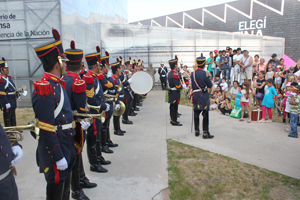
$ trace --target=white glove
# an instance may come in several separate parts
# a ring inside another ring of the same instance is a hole
[[[64,170],[68,168],[68,164],[64,156],[62,159],[56,162],[57,168],[59,170]]]
[[[23,156],[23,152],[22,148],[18,145],[11,147],[12,149],[13,154],[17,157],[13,158],[15,159],[11,161],[11,165],[14,166],[19,162],[20,162]]]
[[[110,109],[110,104],[106,103],[105,102],[106,106],[106,111],[108,112]]]
[[[27,91],[24,91],[23,94],[23,96],[27,96]]]
[[[186,84],[183,84],[182,86],[185,90],[186,88]]]
[[[128,82],[129,84],[132,83],[132,79],[130,79],[132,78],[128,79]]]
[[[21,95],[19,96],[18,96],[17,100],[20,101],[22,97]]]
[[[107,77],[112,77],[112,70],[109,70],[107,74]]]
[[[183,69],[179,72],[184,73],[184,70]]]
[[[10,103],[6,103],[8,104],[5,104],[6,108],[7,109],[11,108],[11,104]]]
[[[81,128],[84,130],[87,130],[91,124],[88,122],[84,120],[83,120],[79,123],[81,124]]]
[[[120,109],[120,104],[116,104],[115,109],[118,110]]]

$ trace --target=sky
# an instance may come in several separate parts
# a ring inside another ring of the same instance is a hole
[[[207,0],[127,0],[128,8],[128,23],[133,22],[145,19],[147,19],[174,13],[200,8],[224,3],[233,1],[235,0],[215,0],[211,1]]]

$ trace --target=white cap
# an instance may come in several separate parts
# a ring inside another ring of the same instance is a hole
[[[179,63],[183,65],[183,61],[182,61]]]
[[[164,64],[164,62],[162,60],[160,64]]]

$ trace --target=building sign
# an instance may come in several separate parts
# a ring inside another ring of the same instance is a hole
[[[37,26],[36,29],[33,29],[27,30],[26,25],[26,23],[24,15],[24,5],[22,1],[18,1],[20,2],[4,2],[0,3],[0,40],[8,40],[19,39],[32,38],[51,37],[52,33],[51,34],[51,29],[49,26],[46,30],[45,26],[41,27]]]
[[[244,34],[248,34],[255,35],[263,36],[262,29],[265,29],[266,27],[267,18],[265,15],[264,19],[253,20],[247,21],[240,21],[239,24],[239,31]]]

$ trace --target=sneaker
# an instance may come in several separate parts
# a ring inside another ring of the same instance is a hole
[[[298,138],[298,135],[295,135],[289,134],[288,137]]]
[[[278,113],[278,109],[275,109],[275,113]]]
[[[285,128],[286,133],[287,132],[291,132],[291,128]]]
[[[259,123],[265,123],[266,122],[265,119],[262,119],[257,122]]]
[[[270,120],[267,120],[266,123],[272,123],[274,121]]]
[[[229,113],[225,113],[226,116],[229,116]]]

